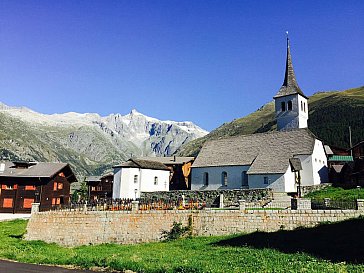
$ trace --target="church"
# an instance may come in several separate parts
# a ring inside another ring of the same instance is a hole
[[[204,145],[192,166],[191,190],[240,189],[271,188],[278,192],[296,192],[298,186],[310,186],[328,182],[327,158],[323,143],[308,128],[308,99],[301,90],[297,83],[292,63],[289,38],[287,36],[287,50],[285,76],[283,84],[274,98],[275,104],[275,112],[277,124],[277,131],[247,135],[243,135],[208,141]]]

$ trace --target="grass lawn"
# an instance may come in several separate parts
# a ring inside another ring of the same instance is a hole
[[[364,199],[364,189],[362,188],[356,189],[358,188],[350,189],[344,189],[340,187],[332,187],[332,186],[324,189],[307,194],[305,197],[315,199],[320,199],[329,198],[333,200],[349,200]]]
[[[351,221],[342,222],[347,226],[333,228],[335,224],[322,226],[311,229],[300,229],[296,231],[282,231],[274,233],[263,233],[259,232],[251,234],[219,237],[200,237],[183,239],[170,242],[151,243],[136,245],[121,245],[107,244],[95,246],[85,246],[73,248],[65,248],[37,241],[25,241],[21,239],[28,221],[20,220],[8,222],[0,222],[0,257],[24,262],[44,264],[73,265],[79,266],[84,268],[103,267],[122,271],[128,269],[138,272],[186,272],[190,273],[199,272],[299,272],[364,272],[364,260],[346,261],[344,256],[326,256],[333,248],[345,254],[348,247],[358,252],[359,259],[364,255],[363,248],[357,250],[362,244],[358,241],[358,246],[352,243],[348,237],[341,237],[346,243],[339,241],[332,240],[333,232],[341,234],[339,229],[344,229],[348,236],[352,236],[352,232],[346,232],[348,225],[356,228],[359,233],[364,226],[364,219],[355,219]],[[318,242],[320,234],[324,237],[322,243],[324,256],[320,255],[315,245],[308,246],[311,237],[313,242]],[[299,246],[303,245],[302,250],[311,254],[303,254]],[[287,248],[288,244],[294,248]],[[344,244],[344,249],[339,249]],[[323,257],[327,260],[319,258]]]

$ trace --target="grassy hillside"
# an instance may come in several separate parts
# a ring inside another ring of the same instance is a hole
[[[351,89],[344,91],[319,92],[309,98],[309,128],[313,133],[327,144],[339,147],[349,148],[349,138],[348,127],[351,126],[352,132],[352,140],[354,144],[364,139],[364,86],[357,88]],[[253,113],[246,116],[224,124],[213,131],[204,137],[193,141],[181,147],[178,154],[185,156],[196,156],[203,145],[205,141],[229,136],[249,134],[269,131],[276,129],[276,124],[274,110],[274,101],[268,103]]]

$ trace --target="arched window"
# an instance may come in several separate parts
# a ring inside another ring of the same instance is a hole
[[[228,184],[228,179],[227,174],[224,170],[224,172],[222,172],[222,178],[221,176],[222,180],[222,186],[227,186]]]
[[[301,111],[303,111],[303,102],[301,100]]]
[[[289,111],[292,110],[292,101],[288,101],[287,106]]]
[[[156,175],[154,178],[154,185],[158,185],[158,177]]]
[[[203,175],[203,184],[206,186],[208,186],[209,182],[209,177],[207,172],[206,171]]]
[[[304,105],[304,112],[306,112],[306,103],[302,104]]]
[[[285,102],[281,102],[281,110],[282,112],[286,111],[286,107]]]
[[[243,171],[242,174],[241,179],[242,177],[242,187],[247,187],[249,185],[248,182],[248,178],[247,171]]]
[[[138,183],[138,175],[134,175],[134,183]]]

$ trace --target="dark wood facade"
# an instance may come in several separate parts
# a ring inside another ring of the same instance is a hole
[[[86,178],[86,182],[88,186],[88,190],[89,200],[90,202],[100,200],[107,198],[112,198],[113,186],[113,174],[109,174],[101,177],[90,177]]]
[[[33,174],[30,176],[13,174],[8,176],[4,175],[0,175],[0,212],[7,213],[29,213],[33,202],[40,203],[40,211],[50,210],[52,207],[70,204],[70,183],[76,181],[77,181],[72,171],[68,165],[62,166],[58,163],[54,163],[59,165],[60,169],[47,177],[41,173],[37,176]]]

